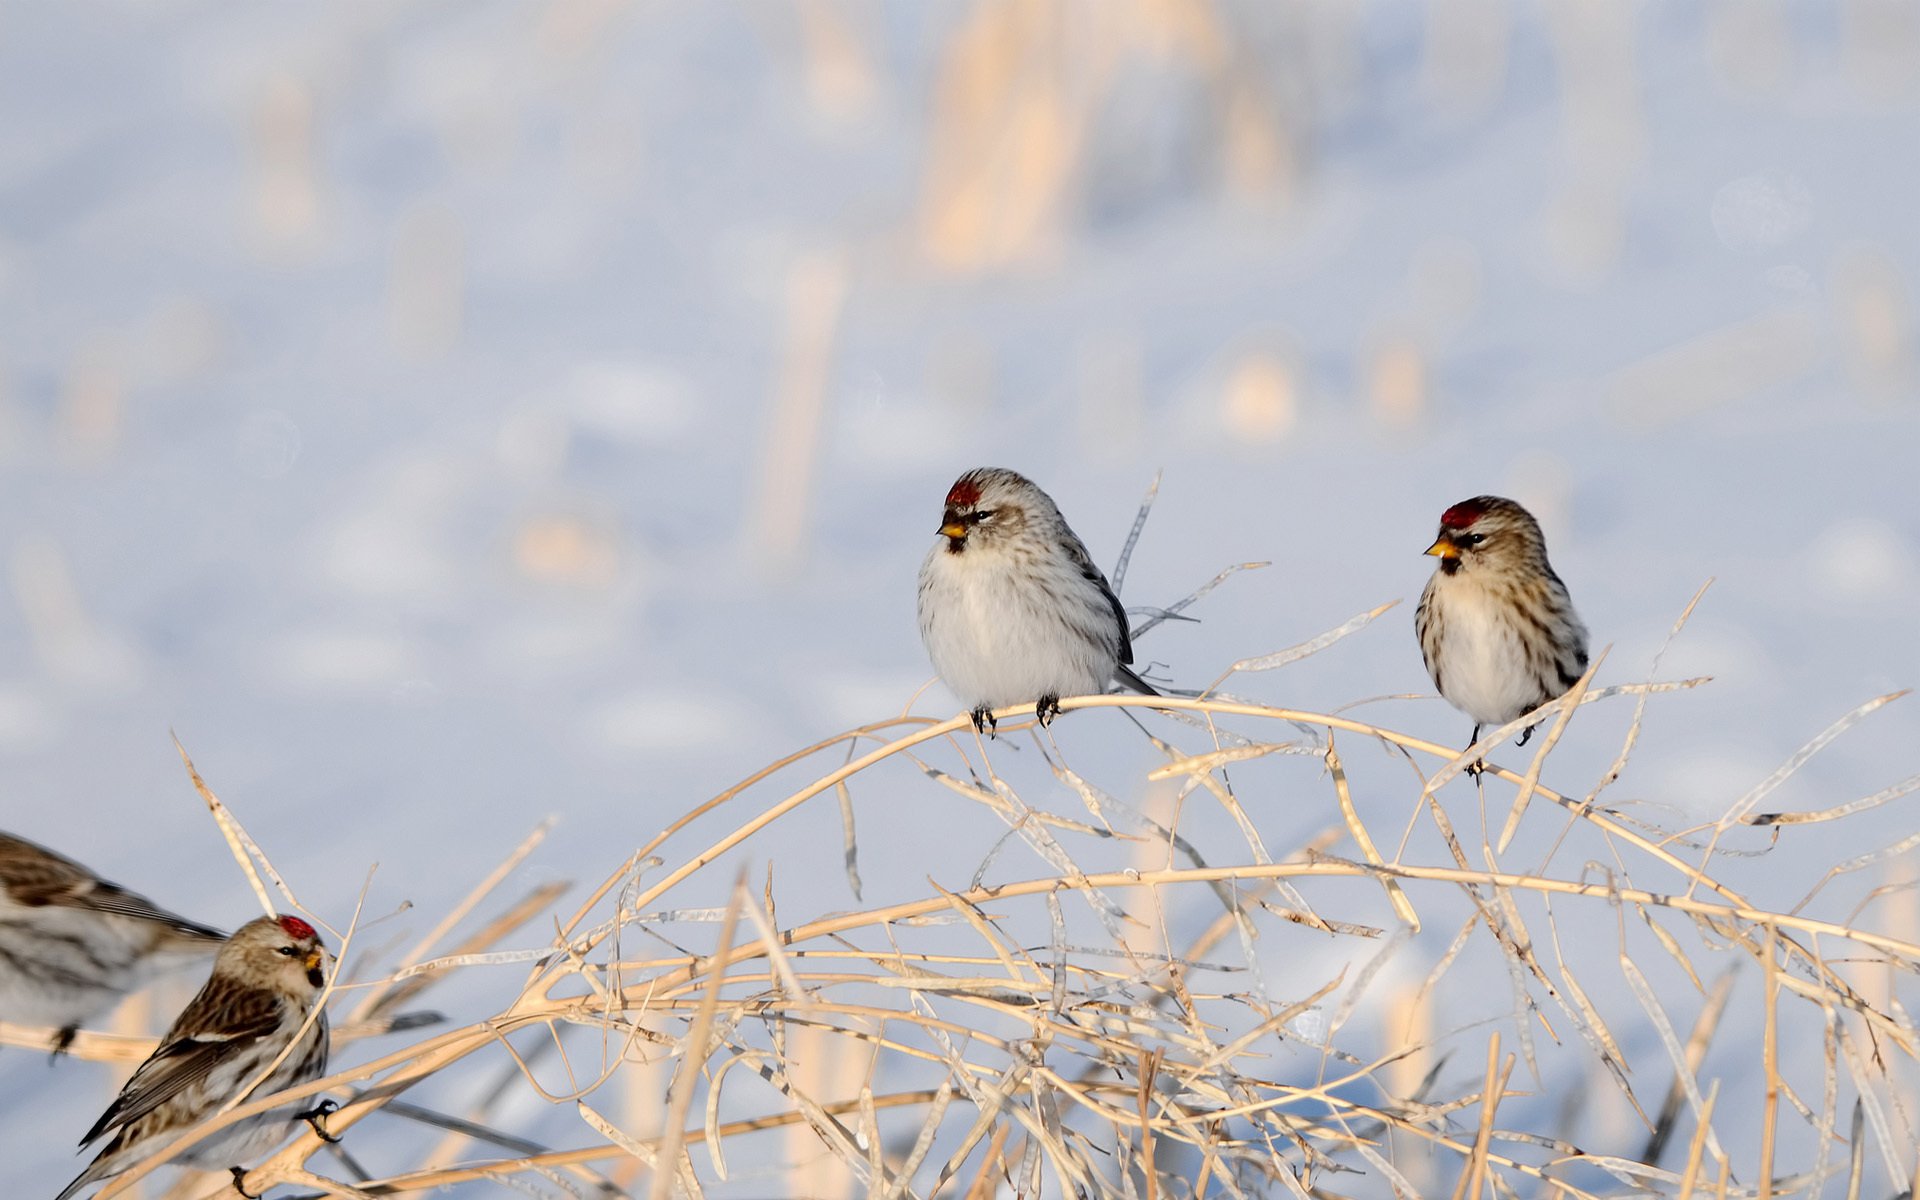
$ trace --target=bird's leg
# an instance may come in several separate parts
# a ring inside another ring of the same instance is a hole
[[[1041,697],[1036,705],[1035,712],[1036,717],[1042,727],[1048,727],[1053,719],[1057,717],[1061,711],[1058,696],[1049,694]]]
[[[1486,769],[1484,760],[1477,759],[1466,767],[1466,773],[1477,781],[1482,772]],[[1477,722],[1470,737],[1469,749],[1479,741],[1483,726]]]
[[[1516,742],[1516,746],[1525,746],[1534,732],[1534,726],[1527,726],[1521,733]]]
[[[247,1200],[260,1200],[260,1195],[246,1191],[243,1185],[247,1173],[246,1169],[240,1166],[231,1166],[229,1170],[232,1177],[233,1186],[238,1193]]]
[[[56,1060],[66,1053],[75,1039],[79,1030],[79,1025],[75,1023],[63,1027],[58,1030],[52,1042],[49,1062]]]
[[[993,736],[998,724],[989,705],[981,704],[971,711],[972,722],[977,733],[982,733]]]
[[[325,1118],[338,1110],[338,1104],[330,1098],[323,1098],[311,1108],[296,1114],[296,1119],[305,1121],[317,1136],[327,1143],[338,1144],[342,1140],[339,1136],[331,1134],[322,1123]]]

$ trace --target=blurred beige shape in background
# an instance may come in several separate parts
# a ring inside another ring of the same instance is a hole
[[[1275,210],[1284,209],[1298,190],[1304,171],[1306,133],[1302,118],[1311,86],[1292,78],[1272,80],[1259,56],[1242,52],[1235,30],[1214,6],[1189,0],[1144,0],[1133,25],[1135,41],[1156,48],[1163,57],[1158,69],[1190,72],[1203,78],[1214,98],[1217,121],[1226,190],[1241,199],[1264,202]],[[1286,76],[1307,75],[1300,63],[1287,63]]]
[[[1427,408],[1429,395],[1429,371],[1426,356],[1416,341],[1402,332],[1383,337],[1371,350],[1366,363],[1366,400],[1376,421],[1389,428],[1407,429],[1418,424]]]
[[[513,561],[520,574],[537,582],[583,588],[607,588],[616,581],[622,559],[619,533],[606,524],[572,513],[547,513],[526,518],[517,525],[512,542]]]
[[[464,318],[465,252],[459,214],[445,204],[427,203],[408,210],[398,222],[386,300],[389,336],[396,351],[420,357],[435,357],[446,354],[460,342]]]
[[[1838,255],[1832,270],[1832,288],[1842,355],[1854,383],[1867,397],[1883,402],[1920,400],[1920,363],[1916,362],[1914,328],[1917,317],[1905,275],[1881,247],[1855,246]]]
[[[1794,44],[1783,0],[1716,0],[1707,9],[1706,39],[1707,59],[1721,85],[1734,92],[1757,96],[1776,92],[1785,85],[1794,71]]]
[[[1910,101],[1920,89],[1920,74],[1914,67],[1920,60],[1920,5],[1908,0],[1841,0],[1841,52],[1847,75],[1869,98],[1883,102]]]
[[[75,352],[62,381],[56,417],[57,433],[66,451],[89,462],[108,458],[120,438],[127,387],[124,340],[108,330],[96,330],[86,337]]]
[[[1161,894],[1158,889],[1142,886],[1132,890],[1133,901],[1127,904],[1127,911],[1135,918],[1122,926],[1126,946],[1137,954],[1168,955],[1170,945]],[[1179,781],[1162,779],[1147,784],[1144,794],[1135,802],[1142,817],[1171,829],[1178,819],[1181,798]],[[1162,838],[1142,837],[1135,843],[1130,856],[1130,868],[1143,874],[1166,869],[1175,864],[1172,847]]]
[[[768,578],[788,578],[801,568],[810,546],[812,504],[828,392],[840,323],[849,285],[849,271],[845,256],[835,249],[805,253],[789,271],[785,296],[785,342],[760,454],[760,468],[750,485],[756,494],[749,511],[748,547],[753,565]]]
[[[132,644],[89,618],[67,553],[59,544],[44,536],[28,535],[16,543],[9,558],[10,580],[16,604],[42,668],[54,681],[91,692],[120,693],[137,685],[141,674],[139,656]]]
[[[1451,344],[1479,316],[1484,278],[1480,251],[1465,239],[1438,236],[1422,243],[1412,254],[1403,285],[1368,334],[1360,362],[1359,400],[1378,427],[1403,431],[1420,425],[1428,412],[1445,403],[1435,396],[1435,378]]]
[[[1226,184],[1232,192],[1240,197],[1269,200],[1275,209],[1283,209],[1299,187],[1303,169],[1302,133],[1291,124],[1288,113],[1243,79],[1234,81],[1229,88],[1225,117]]]
[[[61,380],[54,416],[54,434],[64,450],[84,462],[98,462],[110,457],[121,443],[128,404],[147,387],[181,384],[204,374],[218,362],[223,348],[223,332],[216,313],[203,301],[177,294],[162,301],[146,316],[125,329],[95,328],[77,346]],[[0,396],[0,451],[4,450],[7,416],[4,396]]]
[[[786,1035],[786,1069],[792,1090],[824,1106],[857,1098],[871,1064],[872,1054],[857,1054],[855,1040],[802,1022],[789,1022]],[[780,1194],[811,1200],[850,1200],[857,1193],[857,1180],[850,1168],[809,1124],[802,1122],[789,1127],[782,1136],[788,1170]],[[859,1119],[851,1114],[841,1119],[852,1129]]]
[[[1911,943],[1920,938],[1920,879],[1916,879],[1916,867],[1908,856],[1893,856],[1874,873],[1880,877],[1874,892],[1860,904],[1857,914],[1876,914],[1886,935]],[[1836,973],[1854,987],[1867,1003],[1898,1008],[1901,1003],[1894,980],[1898,965],[1877,957],[1847,958],[1833,963]],[[1920,1089],[1911,1070],[1889,1072],[1895,1102],[1911,1112],[1920,1101]]]
[[[1267,445],[1276,443],[1292,432],[1299,418],[1299,395],[1298,364],[1269,347],[1248,351],[1232,366],[1222,391],[1220,413],[1221,424],[1228,437],[1244,445]]]
[[[317,248],[320,238],[323,212],[315,147],[315,102],[310,84],[290,75],[278,75],[269,83],[252,113],[254,164],[251,204],[254,230],[268,256],[281,259],[303,257]]]
[[[799,22],[801,53],[808,97],[815,111],[833,120],[849,120],[869,111],[880,89],[859,30],[846,5],[833,0],[797,0],[791,13]]]
[[[542,56],[557,63],[577,67],[581,59],[588,57],[612,41],[611,26],[620,18],[643,8],[627,0],[550,0],[542,8],[533,43]]]
[[[1496,98],[1506,78],[1513,19],[1510,0],[1450,0],[1428,5],[1422,82],[1427,93],[1441,103],[1456,109],[1474,111],[1482,109]]]
[[[1089,139],[1115,93],[1144,76],[1197,80],[1210,106],[1196,135],[1209,140],[1228,189],[1243,196],[1288,198],[1300,177],[1300,135],[1263,70],[1239,50],[1237,36],[1213,6],[1188,0],[1120,0],[1088,5],[1009,0],[983,0],[948,40],[936,72],[919,225],[922,252],[939,269],[967,272],[1051,261],[1063,252],[1070,225],[1079,218]]]
[[[1434,996],[1423,993],[1421,983],[1412,978],[1401,978],[1391,987],[1383,1018],[1387,1038],[1405,1052],[1385,1066],[1384,1075],[1386,1089],[1395,1097],[1409,1099],[1420,1097],[1422,1081],[1434,1065],[1431,1047],[1437,1033],[1433,1019]],[[1395,1158],[1399,1169],[1426,1195],[1432,1195],[1435,1182],[1435,1156],[1423,1152]]]
[[[1070,100],[1062,73],[1074,56],[1061,29],[1066,14],[1058,5],[1020,0],[984,0],[949,41],[937,71],[920,228],[924,253],[940,268],[967,271],[1005,265],[1057,249],[1064,219],[1064,194],[1074,167],[1080,117]]]
[[[1569,281],[1587,284],[1607,276],[1617,265],[1624,245],[1627,193],[1644,164],[1646,138],[1634,52],[1637,8],[1578,0],[1551,0],[1546,7],[1560,79],[1563,157],[1557,188],[1542,218],[1549,263]]]
[[[634,1040],[624,1057],[625,1067],[614,1076],[613,1086],[619,1088],[622,1128],[631,1137],[646,1143],[658,1138],[664,1133],[664,1120],[675,1061],[647,1036]],[[625,1156],[607,1165],[606,1173],[615,1184],[631,1191],[649,1168],[638,1157]],[[646,1014],[639,1014],[631,1018],[641,1029],[660,1039],[660,1043],[670,1047],[675,1032],[670,1021]]]

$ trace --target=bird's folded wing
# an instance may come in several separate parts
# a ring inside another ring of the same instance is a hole
[[[183,932],[223,941],[225,934],[163,910],[144,897],[96,877],[77,864],[41,847],[36,854],[13,855],[0,862],[0,882],[13,902],[22,906],[76,908],[161,922]]]
[[[162,923],[182,932],[198,935],[209,940],[224,940],[226,935],[219,931],[182,918],[157,906],[142,896],[128,891],[111,882],[99,881],[85,896],[78,896],[71,902],[103,912]]]
[[[83,1146],[117,1128],[131,1124],[190,1087],[208,1078],[216,1069],[238,1057],[280,1027],[282,1016],[277,1000],[266,992],[248,992],[218,1014],[218,1020],[189,1021],[208,994],[203,990],[176,1024],[176,1029],[136,1071],[114,1102],[80,1141]]]
[[[1082,542],[1071,531],[1067,531],[1064,541],[1068,556],[1086,579],[1097,586],[1112,611],[1118,629],[1118,660],[1123,665],[1131,665],[1133,661],[1129,620],[1121,602],[1104,575],[1092,559]]]
[[[0,863],[0,882],[15,903],[34,908],[50,904],[75,905],[84,904],[83,896],[95,881],[91,875],[73,863],[41,848],[30,856],[24,847],[22,853],[10,855]]]

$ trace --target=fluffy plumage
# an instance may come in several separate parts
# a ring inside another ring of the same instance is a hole
[[[166,966],[193,956],[213,953],[225,934],[167,911],[52,850],[13,835],[0,832],[0,1019],[21,1023],[53,1025],[62,1031],[55,1048],[63,1048],[80,1024],[99,1015]]]
[[[993,709],[1032,702],[1043,725],[1057,714],[1059,697],[1103,693],[1115,680],[1144,695],[1158,694],[1130,668],[1133,659],[1128,622],[1120,602],[1050,497],[1031,481],[1011,470],[979,467],[961,476],[947,495],[938,534],[919,575],[918,610],[921,635],[938,674],[971,709],[976,728],[991,728]]]
[[[1564,694],[1583,674],[1588,664],[1587,631],[1574,610],[1567,588],[1549,563],[1544,538],[1537,521],[1519,504],[1497,496],[1479,496],[1452,506],[1442,516],[1438,536],[1427,552],[1441,559],[1415,611],[1415,624],[1425,664],[1440,695],[1475,721],[1472,741],[1478,741],[1483,726],[1504,724]],[[1533,731],[1530,726],[1519,739],[1523,745]]]
[[[81,1145],[112,1135],[88,1168],[55,1198],[66,1200],[89,1184],[118,1173],[151,1154],[212,1113],[262,1073],[285,1047],[294,1046],[281,1063],[249,1095],[265,1096],[319,1077],[325,1070],[330,1038],[323,1013],[300,1034],[324,987],[326,952],[315,930],[297,916],[260,917],[241,927],[220,949],[209,980],[178,1017],[153,1054],[134,1072],[119,1096],[81,1140]],[[232,1167],[257,1156],[284,1139],[291,1124],[303,1116],[296,1102],[233,1124],[181,1153],[175,1161],[207,1168]]]

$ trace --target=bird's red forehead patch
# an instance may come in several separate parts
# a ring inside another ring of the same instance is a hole
[[[980,497],[980,488],[971,477],[964,477],[953,485],[946,497],[946,504],[951,507],[963,507],[975,505]]]
[[[277,924],[290,936],[297,939],[310,939],[317,936],[312,926],[300,918],[293,916],[279,916]]]
[[[1476,500],[1470,500],[1453,505],[1444,512],[1441,519],[1442,525],[1452,528],[1468,528],[1486,513],[1486,506]]]

